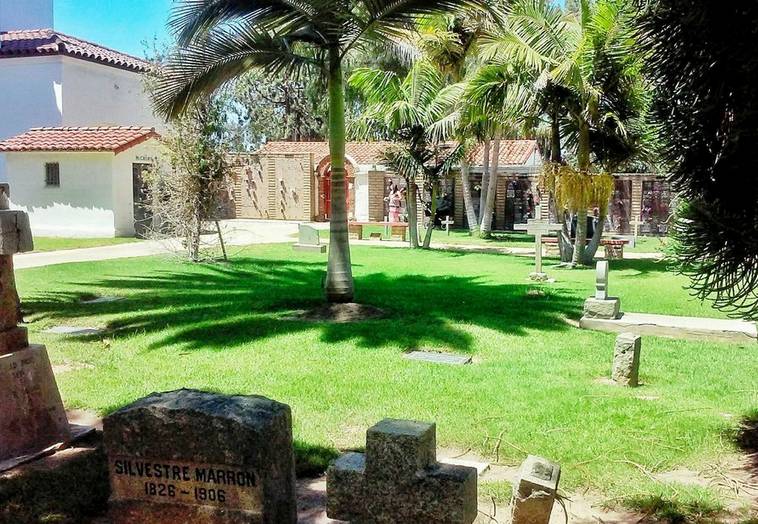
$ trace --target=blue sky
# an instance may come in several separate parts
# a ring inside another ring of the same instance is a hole
[[[55,0],[55,26],[59,31],[88,40],[141,57],[145,54],[144,42],[151,42],[157,36],[160,42],[168,43],[166,24],[173,0]],[[560,5],[565,0],[557,0]]]
[[[173,0],[54,0],[55,10],[55,26],[58,31],[88,40],[141,57],[145,55],[143,41],[151,41],[156,35],[159,39],[167,41],[166,23]]]

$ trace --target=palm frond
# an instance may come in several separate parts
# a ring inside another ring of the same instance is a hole
[[[262,29],[271,30],[280,32],[301,29],[313,24],[313,20],[317,13],[312,2],[308,0],[256,0],[252,2],[248,0],[181,0],[174,7],[169,25],[176,35],[180,45],[187,45],[193,41],[204,38],[213,28],[243,20]]]
[[[179,49],[169,57],[157,82],[154,104],[158,113],[170,118],[180,115],[196,98],[214,91],[227,82],[249,69],[259,67],[272,74],[286,73],[296,76],[302,68],[317,65],[318,59],[295,52],[290,42],[283,38],[270,33],[256,31],[248,27],[237,26],[223,30],[217,30],[210,32],[201,44],[193,44]]]

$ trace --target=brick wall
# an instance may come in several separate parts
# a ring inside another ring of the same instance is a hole
[[[385,172],[373,171],[368,171],[368,209],[369,221],[384,221],[384,210]]]

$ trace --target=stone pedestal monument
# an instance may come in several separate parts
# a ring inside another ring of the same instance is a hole
[[[588,318],[611,319],[616,319],[620,318],[620,299],[616,297],[610,297],[608,293],[608,288],[609,268],[608,261],[604,260],[597,263],[596,272],[596,287],[595,296],[587,299],[584,305],[584,317]]]
[[[33,243],[27,213],[9,210],[7,197],[0,195],[0,472],[10,469],[33,458],[48,449],[69,441],[72,436],[45,346],[29,344],[26,328],[18,326],[19,310],[13,267],[13,254],[33,250]]]

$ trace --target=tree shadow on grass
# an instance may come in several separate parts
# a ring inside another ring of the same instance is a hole
[[[473,339],[459,324],[470,324],[524,337],[528,329],[550,331],[569,329],[562,317],[572,316],[581,305],[575,297],[549,293],[544,296],[528,296],[529,284],[492,284],[476,277],[373,273],[356,277],[359,302],[383,309],[387,314],[384,319],[343,324],[307,322],[294,318],[295,313],[322,305],[321,283],[324,265],[297,261],[239,258],[226,265],[178,267],[176,271],[147,271],[145,275],[109,277],[88,282],[66,283],[81,288],[81,292],[46,292],[26,297],[24,308],[44,319],[59,321],[66,319],[103,317],[110,336],[117,338],[139,333],[166,333],[150,349],[158,349],[168,344],[180,344],[183,348],[220,350],[244,345],[257,340],[319,328],[323,342],[351,341],[360,347],[398,345],[404,348],[437,345],[461,351],[472,351]],[[81,294],[104,289],[128,298],[123,301],[84,306],[80,302]]]

